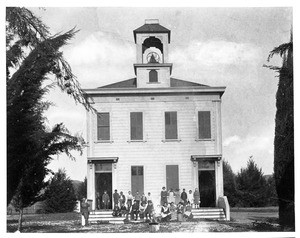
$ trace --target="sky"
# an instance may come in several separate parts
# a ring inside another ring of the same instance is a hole
[[[171,30],[171,42],[169,46],[169,63],[173,63],[172,77],[213,86],[227,86],[226,90],[222,98],[222,123],[223,157],[231,166],[234,172],[238,172],[242,168],[246,167],[250,155],[264,174],[273,174],[274,139],[275,98],[278,82],[277,73],[263,66],[264,64],[281,66],[281,60],[278,56],[267,62],[268,54],[274,47],[289,41],[292,24],[292,8],[199,8],[195,7],[157,8],[102,7],[98,8],[49,8],[29,8],[49,27],[52,34],[65,32],[75,27],[80,30],[68,44],[62,48],[65,58],[69,63],[82,88],[93,88],[135,77],[133,68],[136,58],[133,30],[143,25],[146,19],[158,19],[161,25]],[[72,133],[81,133],[85,138],[86,120],[86,113],[83,105],[76,105],[68,95],[61,93],[59,89],[54,89],[45,97],[56,104],[46,112],[48,126],[52,126],[56,123],[63,122]],[[82,156],[75,152],[76,161],[72,161],[63,155],[56,156],[48,167],[55,172],[60,168],[65,168],[71,179],[83,180],[86,175],[86,151]]]

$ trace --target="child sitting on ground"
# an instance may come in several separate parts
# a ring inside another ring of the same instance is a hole
[[[135,201],[134,199],[133,204],[130,209],[130,212],[129,212],[131,215],[131,220],[137,220],[139,212],[139,206],[136,200]]]
[[[146,220],[148,220],[148,216],[149,216],[149,220],[151,220],[153,218],[154,212],[154,208],[153,204],[151,200],[149,200],[145,210],[145,216]]]
[[[127,209],[125,205],[125,204],[124,202],[121,206],[120,211],[121,209],[121,215],[123,216],[124,214],[124,217],[127,213]]]
[[[171,215],[170,210],[167,203],[165,202],[161,209],[161,214],[162,218],[161,219],[162,222],[169,222],[171,218]]]
[[[118,217],[122,216],[121,211],[118,205],[119,204],[116,204],[113,210],[112,216],[117,217]]]
[[[185,210],[183,217],[184,215],[184,218],[188,220],[188,219],[192,219],[193,218],[192,211],[192,207],[189,201],[188,200]]]
[[[173,203],[175,202],[171,202],[170,207],[171,217],[170,221],[176,221],[177,219],[177,209],[175,204]]]
[[[138,209],[140,209],[139,214],[140,219],[143,220],[145,215],[146,203],[145,202],[141,202],[140,208]]]
[[[183,216],[185,209],[183,203],[184,202],[179,202],[177,208],[177,217],[178,221],[182,222],[183,220]]]

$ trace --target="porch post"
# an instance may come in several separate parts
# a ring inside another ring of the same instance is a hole
[[[95,210],[95,167],[93,163],[88,163],[87,170],[87,198],[93,200],[92,206],[92,210]]]

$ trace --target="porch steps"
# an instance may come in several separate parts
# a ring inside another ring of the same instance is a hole
[[[222,208],[218,208],[212,207],[213,208],[208,208],[192,209],[193,218],[196,219],[204,219],[221,220],[225,220],[226,218],[224,212]],[[106,223],[108,222],[114,224],[123,224],[124,222],[125,217],[113,217],[112,214],[112,210],[107,210],[109,211],[94,211],[90,212],[89,221],[91,223],[102,223],[100,222]],[[134,223],[138,223],[142,221],[137,220],[139,221],[131,221]]]
[[[226,217],[223,209],[221,208],[212,207],[210,208],[206,208],[192,209],[193,218],[198,219],[204,219],[221,220],[226,220]]]

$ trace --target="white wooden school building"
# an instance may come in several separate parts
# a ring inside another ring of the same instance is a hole
[[[226,87],[212,87],[172,77],[172,64],[168,58],[168,46],[171,42],[171,31],[159,24],[158,20],[146,20],[144,25],[133,31],[134,39],[136,46],[136,63],[132,66],[136,77],[97,88],[85,89],[86,96],[92,101],[97,113],[87,112],[87,178],[88,186],[87,197],[93,201],[92,209],[95,209],[95,198],[97,191],[101,196],[104,190],[108,191],[110,198],[115,189],[127,195],[128,191],[146,193],[151,192],[155,202],[159,201],[161,188],[165,185],[167,189],[194,190],[199,187],[202,207],[213,207],[218,206],[223,198],[222,141],[221,99]]]

